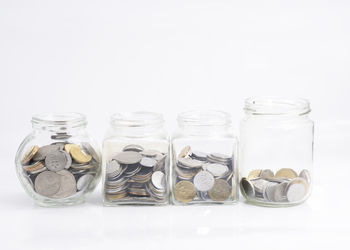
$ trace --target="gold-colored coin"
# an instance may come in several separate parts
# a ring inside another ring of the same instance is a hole
[[[214,185],[208,192],[209,197],[214,201],[224,201],[228,199],[230,195],[231,189],[230,185],[224,180],[220,179],[216,179]]]
[[[176,199],[181,202],[186,203],[187,203],[191,201],[195,198],[196,194],[196,190],[194,185],[192,182],[188,181],[181,181],[177,183],[174,188],[174,194]]]
[[[71,148],[74,147],[79,147],[79,146],[75,144],[72,144],[68,143],[70,144],[65,144],[64,149],[67,153],[70,153]]]
[[[87,163],[91,161],[92,157],[91,155],[86,154],[82,151],[78,145],[74,145],[73,147],[72,145],[69,151],[69,152],[74,160],[79,163]]]
[[[24,156],[21,162],[22,165],[28,164],[35,154],[38,152],[39,148],[39,147],[35,145],[31,147]]]
[[[278,170],[275,175],[275,177],[286,178],[290,179],[294,179],[294,178],[298,177],[298,175],[293,169],[289,168],[283,168],[279,170]]]
[[[260,177],[262,170],[260,169],[255,169],[257,170],[253,170],[248,174],[248,178],[247,178],[248,180],[255,179],[259,177]]]
[[[180,152],[178,156],[178,158],[185,158],[189,156],[191,152],[191,147],[189,146],[187,146],[183,148]]]

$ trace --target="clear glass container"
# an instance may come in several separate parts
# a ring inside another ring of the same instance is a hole
[[[228,204],[236,202],[238,199],[237,183],[238,179],[236,162],[237,156],[237,139],[233,136],[230,115],[224,112],[208,110],[210,111],[190,111],[182,113],[178,115],[178,127],[172,138],[172,172],[171,176],[172,190],[172,202],[177,205],[202,204]]]
[[[240,148],[239,153],[240,183],[241,192],[248,202],[258,205],[267,206],[287,206],[299,204],[303,202],[309,197],[312,187],[313,145],[314,123],[309,117],[310,109],[309,101],[302,99],[285,99],[262,97],[256,98],[250,98],[246,100],[244,109],[246,114],[240,125]]]
[[[140,111],[131,113],[115,114],[111,117],[110,127],[105,136],[103,144],[103,201],[104,205],[108,206],[128,204],[144,205],[164,205],[169,203],[168,187],[169,165],[169,143],[167,134],[164,129],[164,123],[163,116],[157,113]]]
[[[36,115],[32,117],[32,123],[33,131],[24,140],[19,147],[17,152],[15,161],[17,173],[20,181],[26,191],[34,200],[36,204],[49,207],[72,205],[82,203],[85,199],[85,195],[93,190],[98,182],[101,172],[101,159],[99,150],[97,145],[87,132],[86,129],[87,121],[84,115],[77,113],[49,113]]]

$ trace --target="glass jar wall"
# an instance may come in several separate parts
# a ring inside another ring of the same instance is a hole
[[[237,201],[238,195],[238,191],[236,187],[237,179],[236,152],[237,154],[237,140],[233,135],[231,129],[231,121],[230,116],[226,113],[218,111],[188,111],[178,115],[178,127],[172,138],[172,199],[175,204],[207,204],[214,203],[218,204],[231,203]]]
[[[148,112],[132,112],[134,113],[116,114],[111,117],[111,125],[105,137],[103,144],[103,201],[105,205],[109,206],[125,204],[138,204],[161,205],[168,204],[169,200],[168,189],[169,163],[169,144],[167,135],[163,127],[164,122],[162,114]]]
[[[53,113],[51,114],[42,114],[33,116],[32,120],[33,132],[26,137],[18,149],[15,160],[17,173],[21,183],[26,191],[34,200],[38,205],[45,206],[61,206],[77,204],[83,202],[86,194],[94,189],[99,179],[101,171],[101,157],[97,146],[86,130],[87,121],[84,115],[76,113]]]
[[[251,98],[246,100],[244,109],[246,114],[240,125],[240,156],[239,160],[240,174],[240,184],[241,192],[248,202],[259,205],[268,206],[287,206],[299,204],[306,200],[310,194],[312,186],[313,142],[313,136],[314,126],[308,115],[310,111],[309,101],[302,99],[298,99],[292,100],[288,99],[268,98],[260,97],[262,98]]]

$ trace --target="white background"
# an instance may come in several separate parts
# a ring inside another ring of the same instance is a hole
[[[2,165],[0,188],[0,236],[2,249],[109,249],[113,248],[144,249],[180,249],[246,248],[293,249],[299,248],[328,249],[348,249],[350,242],[349,190],[350,162],[350,0],[321,1],[296,0],[292,1],[167,0],[55,1],[33,1],[0,0],[0,107],[1,127],[0,154]],[[16,150],[21,141],[31,130],[31,114],[54,111],[78,111],[88,115],[90,132],[101,142],[112,113],[121,111],[148,110],[164,113],[169,131],[173,129],[177,112],[194,108],[220,109],[231,113],[236,127],[243,114],[242,109],[244,98],[257,95],[306,97],[312,102],[312,117],[316,122],[315,145],[316,184],[311,198],[303,205],[291,208],[274,209],[251,206],[242,202],[235,206],[167,207],[126,207],[106,208],[101,205],[100,190],[96,190],[84,205],[58,209],[46,209],[34,206],[20,185],[15,174],[14,159]]]

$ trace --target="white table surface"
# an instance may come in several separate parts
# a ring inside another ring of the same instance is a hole
[[[350,150],[348,144],[350,137],[349,123],[335,126],[326,126],[316,129],[315,152],[315,184],[313,192],[309,200],[300,206],[285,208],[267,208],[248,205],[241,200],[237,205],[213,206],[177,206],[155,207],[141,206],[103,207],[100,198],[100,187],[88,197],[85,204],[66,208],[44,208],[36,206],[26,194],[20,185],[14,170],[14,158],[2,158],[4,168],[0,195],[1,223],[0,232],[2,249],[120,249],[124,247],[128,249],[195,249],[234,248],[241,247],[255,249],[259,248],[278,249],[349,249],[350,237],[350,206],[347,180],[350,175],[349,156]]]

